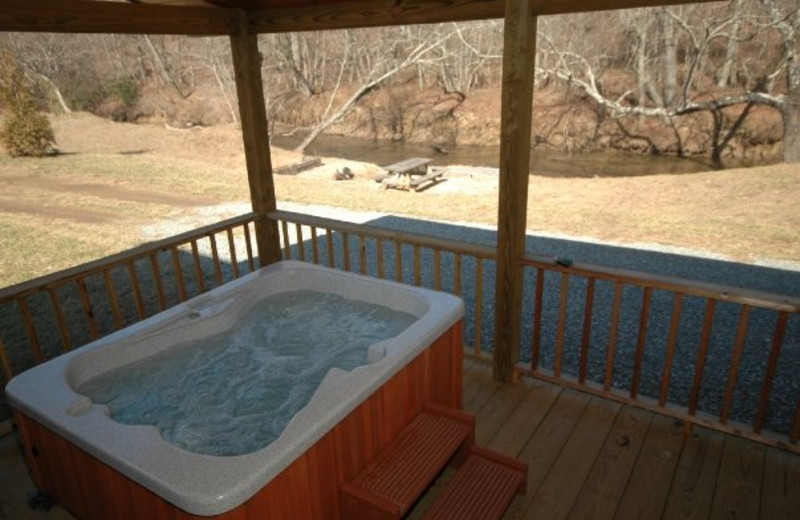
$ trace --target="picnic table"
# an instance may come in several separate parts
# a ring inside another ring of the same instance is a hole
[[[381,178],[375,179],[382,183],[385,189],[390,188],[410,190],[415,192],[428,187],[428,182],[431,185],[435,184],[444,174],[443,170],[428,166],[434,159],[419,157],[414,157],[388,165],[383,168],[389,173]]]

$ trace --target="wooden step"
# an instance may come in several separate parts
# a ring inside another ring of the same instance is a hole
[[[483,520],[500,519],[510,504],[516,494],[525,492],[527,481],[527,465],[486,449],[473,446],[469,456],[425,515],[425,520],[463,520],[470,519]]]
[[[405,515],[411,507],[461,447],[466,452],[474,441],[474,420],[470,415],[451,408],[426,404],[423,410],[380,455],[351,482],[343,484],[340,490],[340,504],[342,518],[371,520],[398,519]]]

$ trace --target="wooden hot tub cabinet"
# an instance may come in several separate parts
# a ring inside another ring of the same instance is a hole
[[[420,411],[426,401],[461,409],[462,373],[462,325],[459,321],[363,402],[296,460],[246,502],[225,513],[210,517],[202,517],[183,511],[25,415],[17,412],[16,417],[25,450],[26,458],[38,488],[79,519],[92,520],[124,519],[179,520],[201,518],[213,518],[229,520],[302,518],[315,519],[339,519],[339,486],[359,473]]]

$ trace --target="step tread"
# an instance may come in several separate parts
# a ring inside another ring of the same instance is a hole
[[[500,519],[516,494],[524,490],[527,474],[526,466],[512,459],[478,448],[473,451],[425,515],[425,520],[466,519]]]
[[[471,436],[473,429],[471,417],[456,410],[447,410],[439,414],[436,408],[426,408],[411,422],[388,448],[350,483],[342,486],[345,493],[354,488],[361,494],[366,493],[386,502],[397,505],[401,514],[405,514],[462,445]],[[466,419],[458,420],[458,414],[463,415]]]

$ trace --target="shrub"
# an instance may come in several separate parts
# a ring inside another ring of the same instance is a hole
[[[0,133],[0,138],[10,156],[43,156],[55,153],[55,137],[50,123],[46,117],[38,111],[31,88],[18,64],[10,53],[0,51],[0,98],[5,108],[6,113]]]

